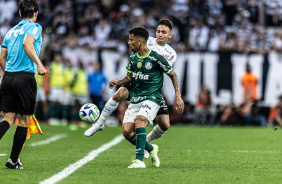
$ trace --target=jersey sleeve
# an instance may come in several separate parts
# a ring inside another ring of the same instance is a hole
[[[28,29],[26,33],[26,35],[31,35],[36,41],[39,37],[40,39],[40,37],[42,33],[42,27],[38,24],[32,24]]]
[[[126,65],[126,70],[128,73],[132,73],[132,61],[131,63],[130,58],[129,56],[127,67]]]
[[[4,41],[3,39],[2,47],[6,47],[7,49],[8,45],[7,40],[5,35]],[[7,34],[6,33],[6,35],[7,35]]]
[[[176,62],[177,56],[176,52],[173,52],[172,56],[171,54],[169,58],[167,58],[167,60],[171,66]]]
[[[172,68],[168,62],[163,56],[159,55],[157,63],[158,63],[158,65],[164,73],[169,74],[172,69]]]

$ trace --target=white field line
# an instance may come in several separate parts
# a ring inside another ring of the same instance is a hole
[[[0,154],[0,156],[6,156],[8,154]]]
[[[266,151],[268,150],[264,151],[250,150],[229,150],[231,151],[225,150],[187,150],[187,152],[207,152],[205,153],[212,152],[225,152],[240,153],[248,153],[263,154],[281,154],[282,152],[282,151]]]
[[[67,135],[65,134],[60,134],[53,136],[45,140],[29,144],[29,146],[37,146],[47,144],[51,144],[49,143],[54,142],[60,139],[67,137]]]
[[[101,153],[107,150],[113,146],[117,145],[119,143],[124,139],[123,135],[120,135],[116,137],[111,141],[103,145],[97,149],[95,150],[93,150],[86,156],[80,160],[70,165],[58,173],[49,178],[44,180],[39,183],[41,184],[54,184],[58,182],[67,177],[81,167],[87,163],[92,160],[96,157]]]

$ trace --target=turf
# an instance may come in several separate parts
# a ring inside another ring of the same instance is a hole
[[[282,149],[282,134],[280,130],[275,131],[271,128],[245,127],[205,127],[183,126],[172,126],[165,136],[153,142],[159,145],[159,157],[161,161],[161,168],[153,168],[150,163],[150,160],[145,160],[147,167],[146,169],[127,169],[135,155],[135,149],[130,143],[125,140],[102,153],[97,157],[80,168],[70,175],[59,182],[67,184],[88,183],[161,183],[184,183],[199,184],[206,183],[217,184],[236,183],[240,184],[253,183],[282,183],[282,165],[281,161]],[[109,142],[115,137],[121,134],[121,127],[107,127],[103,132],[99,132],[90,138],[86,138],[83,134],[86,128],[80,128],[76,131],[70,131],[67,126],[49,126],[42,124],[41,127],[45,135],[31,135],[31,139],[27,140],[26,145],[20,156],[23,163],[24,170],[9,170],[4,167],[10,153],[15,127],[12,127],[6,134],[0,142],[0,154],[8,154],[5,156],[0,156],[0,184],[26,183],[30,184],[34,183],[38,183],[58,173],[71,164],[81,159],[93,150],[98,148],[105,143]],[[66,137],[58,140],[50,144],[32,147],[31,143],[41,141],[49,138],[55,135],[66,133]],[[147,127],[147,133],[153,128]]]

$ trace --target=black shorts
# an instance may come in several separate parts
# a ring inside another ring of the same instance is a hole
[[[120,87],[125,87],[128,91],[129,93],[130,91],[130,89],[131,85],[123,85]],[[130,101],[130,95],[128,95],[128,97],[124,100]]]
[[[162,99],[159,111],[158,111],[157,115],[169,115],[168,107],[167,106],[163,97],[162,98]]]
[[[162,99],[159,111],[158,111],[157,115],[165,115],[163,114],[169,115],[168,107],[167,106],[163,97],[162,98]],[[127,88],[128,91],[130,91],[130,85],[124,85],[120,86],[123,87]],[[128,96],[129,97],[125,100],[130,101],[130,97]]]
[[[37,90],[37,84],[33,73],[23,72],[15,72],[11,73],[9,72],[5,72],[2,83],[1,88],[0,95],[1,93],[1,99],[0,110],[4,112],[11,112],[22,115],[32,115],[34,112],[36,100]]]

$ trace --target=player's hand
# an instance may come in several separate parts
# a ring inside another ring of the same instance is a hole
[[[181,113],[184,111],[184,103],[180,96],[178,98],[178,95],[175,99],[176,110]]]
[[[112,89],[115,85],[116,87],[116,81],[114,80],[110,80],[109,83],[109,88]]]
[[[43,65],[40,65],[37,67],[38,75],[45,75],[47,71],[44,67]]]

